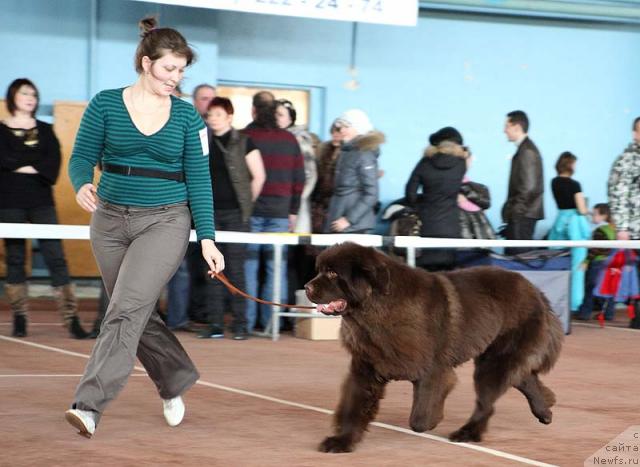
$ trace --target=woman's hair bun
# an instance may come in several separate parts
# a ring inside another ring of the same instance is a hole
[[[141,37],[143,38],[147,36],[151,31],[157,27],[158,22],[156,16],[149,16],[140,20],[138,24],[141,31]]]

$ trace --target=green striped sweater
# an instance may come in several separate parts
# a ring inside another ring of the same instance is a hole
[[[113,89],[99,92],[90,102],[82,118],[69,165],[69,174],[76,193],[85,183],[93,183],[94,168],[101,159],[106,163],[174,172],[184,170],[186,182],[138,176],[128,176],[104,172],[98,187],[98,198],[118,205],[135,206],[156,206],[188,201],[195,224],[198,240],[214,238],[213,201],[208,155],[206,132],[204,123],[192,105],[171,95],[170,119],[159,131],[149,136],[142,134],[133,123],[123,101],[123,89]]]

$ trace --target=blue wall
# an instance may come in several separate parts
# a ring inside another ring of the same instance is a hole
[[[365,24],[359,25],[358,44],[359,90],[346,91],[351,25],[347,23],[165,6],[122,0],[98,1],[96,35],[90,33],[90,2],[83,0],[5,0],[0,18],[0,47],[5,65],[0,70],[0,88],[4,89],[15,76],[30,76],[40,86],[44,105],[56,100],[84,100],[100,89],[125,85],[136,79],[131,62],[137,40],[136,21],[146,13],[160,13],[161,24],[178,27],[199,51],[200,60],[188,73],[185,90],[203,81],[227,81],[277,84],[312,88],[315,97],[311,128],[324,135],[331,120],[349,106],[365,108],[376,126],[388,135],[380,163],[386,174],[381,181],[383,202],[401,196],[409,173],[421,155],[429,133],[444,125],[458,126],[476,157],[469,176],[491,186],[494,203],[489,215],[494,224],[499,224],[499,211],[506,193],[510,157],[515,148],[506,141],[502,130],[505,112],[518,108],[527,111],[532,122],[531,137],[539,145],[545,161],[546,183],[554,176],[553,163],[562,150],[572,150],[579,158],[576,177],[592,203],[606,201],[606,175],[614,158],[629,141],[631,120],[640,113],[637,57],[640,50],[640,30],[563,22],[492,19],[487,17],[434,15],[420,18],[416,29]],[[548,192],[546,202],[547,219],[538,232],[551,224],[556,208]]]

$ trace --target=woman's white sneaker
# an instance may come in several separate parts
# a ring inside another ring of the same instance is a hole
[[[166,400],[163,399],[164,416],[166,421],[168,425],[174,427],[180,424],[184,416],[185,410],[185,406],[181,396],[179,396],[172,399]]]
[[[70,409],[65,412],[65,419],[74,427],[80,431],[77,433],[90,439],[95,431],[95,420],[93,412],[79,409]]]

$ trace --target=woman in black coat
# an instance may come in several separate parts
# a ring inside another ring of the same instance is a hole
[[[60,167],[60,147],[51,125],[35,119],[39,98],[37,88],[29,79],[21,78],[12,82],[7,91],[7,106],[11,116],[0,122],[0,223],[57,224],[52,187],[56,182]],[[54,294],[64,323],[73,338],[84,338],[88,336],[81,327],[77,312],[77,303],[60,239],[44,239],[39,241],[40,249],[50,273]],[[24,338],[27,334],[27,309],[26,242],[22,239],[5,239],[7,275],[5,289],[13,314],[14,325],[12,336]]]
[[[461,238],[460,214],[457,201],[466,168],[466,160],[469,156],[468,150],[463,146],[463,137],[454,127],[444,127],[429,137],[430,146],[426,149],[423,157],[415,167],[406,186],[405,195],[409,204],[416,208],[421,221],[421,236],[441,238]],[[418,261],[418,265],[429,270],[443,270],[452,269],[455,265],[455,250],[434,249],[423,252]],[[419,189],[422,189],[422,196],[418,196]]]

